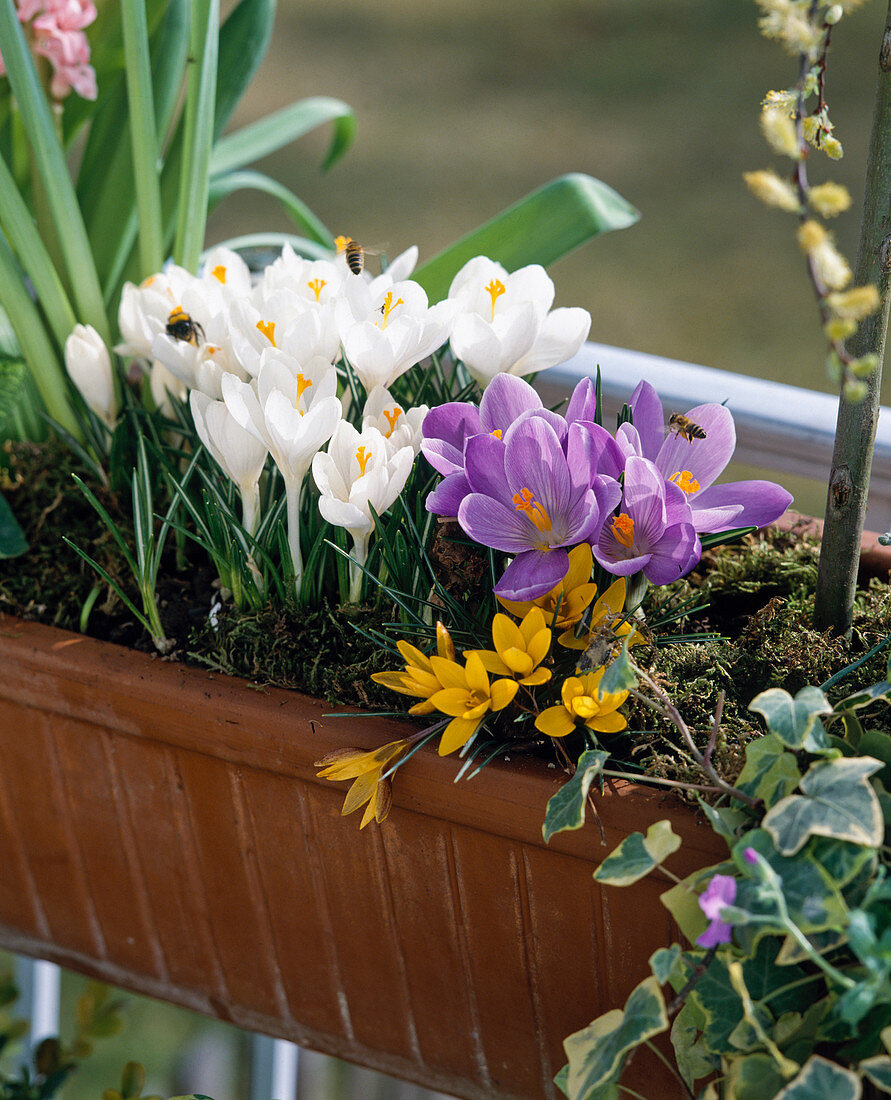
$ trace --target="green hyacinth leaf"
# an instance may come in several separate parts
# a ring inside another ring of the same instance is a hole
[[[623,1011],[615,1009],[596,1019],[586,1028],[563,1040],[569,1066],[565,1090],[571,1100],[581,1100],[602,1095],[597,1090],[616,1082],[621,1072],[624,1060],[628,1053],[649,1039],[667,1030],[669,1023],[664,1000],[657,978],[650,976],[632,991]]]
[[[882,841],[884,832],[883,814],[878,799],[869,782],[869,777],[883,767],[882,762],[870,756],[818,762],[812,766],[799,785],[803,795],[790,795],[771,808],[763,819],[763,826],[770,834],[778,850],[785,855],[792,855],[799,851],[810,836],[824,836],[877,848]]]
[[[819,720],[821,715],[832,714],[832,707],[821,689],[810,686],[801,689],[794,698],[783,689],[773,688],[759,694],[752,702],[749,709],[762,714],[769,728],[790,748],[818,751],[826,747],[826,737]]]
[[[640,833],[630,834],[601,864],[594,873],[595,881],[616,886],[627,886],[641,879],[680,847],[681,841],[673,831],[669,820],[662,820],[649,827],[646,836]]]
[[[806,1062],[800,1073],[779,1092],[775,1094],[775,1100],[859,1100],[861,1093],[860,1079],[856,1073],[815,1054]]]
[[[600,750],[587,750],[580,756],[574,775],[548,800],[542,832],[546,844],[557,833],[581,828],[585,820],[585,808],[587,795],[594,780],[601,772],[610,753]]]
[[[640,218],[639,212],[607,185],[589,176],[575,173],[551,181],[525,197],[418,268],[412,276],[426,291],[431,301],[437,302],[446,297],[452,280],[460,268],[472,258],[483,254],[511,271],[532,263],[547,266],[601,233],[630,226]]]
[[[15,557],[25,553],[29,548],[23,532],[5,499],[0,494],[0,559]]]
[[[736,788],[751,797],[762,800],[768,808],[791,793],[799,784],[801,775],[794,755],[788,751],[782,739],[774,732],[750,742],[745,751],[745,764],[736,782]]]

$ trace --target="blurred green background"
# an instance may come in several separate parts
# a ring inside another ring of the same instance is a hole
[[[814,300],[794,238],[794,218],[766,208],[748,194],[741,173],[781,163],[768,152],[758,129],[759,104],[765,91],[794,83],[796,61],[757,33],[757,9],[749,0],[521,0],[492,4],[455,0],[281,0],[271,51],[236,120],[245,123],[302,95],[325,94],[345,99],[358,113],[358,139],[346,158],[325,176],[318,173],[327,135],[320,134],[268,159],[263,167],[298,192],[331,228],[392,254],[415,242],[427,257],[550,178],[572,171],[588,172],[610,184],[643,212],[638,226],[596,240],[552,268],[560,305],[584,305],[594,316],[590,339],[829,391]],[[808,168],[813,182],[834,179],[850,187],[856,206],[836,222],[837,240],[853,264],[885,5],[873,2],[842,22],[833,36],[827,91],[830,113],[846,154],[840,163],[815,153]],[[225,202],[210,221],[210,239],[289,226],[271,199],[249,193]]]

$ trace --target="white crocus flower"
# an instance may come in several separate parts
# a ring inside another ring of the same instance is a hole
[[[315,358],[323,358],[332,363],[340,354],[340,338],[335,322],[333,301],[310,302],[293,291],[281,289],[254,302],[241,301],[233,305],[229,319],[229,338],[233,354],[247,373],[254,377],[258,374],[262,355],[268,348],[278,348],[294,361],[294,372],[299,371],[299,365]]]
[[[590,313],[580,308],[550,309],[554,295],[553,283],[540,265],[530,265],[510,274],[499,264],[484,257],[476,257],[465,264],[452,281],[448,298],[457,303],[460,311],[455,320],[450,342],[452,351],[483,388],[500,372],[521,376],[562,363],[576,354],[587,336],[591,322]]]
[[[67,372],[89,408],[95,413],[111,428],[115,426],[118,414],[118,406],[109,352],[102,338],[92,326],[77,324],[66,340],[64,352],[64,359]]]
[[[415,456],[411,446],[402,447],[391,457],[384,436],[375,428],[369,427],[360,432],[348,422],[341,420],[329,442],[327,453],[321,452],[312,459],[312,474],[320,493],[319,510],[327,521],[348,531],[353,541],[353,560],[351,564],[350,602],[358,602],[361,585],[361,569],[367,558],[369,543],[374,524],[371,508],[380,516],[390,508],[403,488],[410,473]]]
[[[330,260],[311,260],[298,256],[289,245],[285,243],[281,256],[265,269],[259,288],[263,296],[268,296],[279,290],[287,290],[305,299],[307,303],[325,304],[336,299],[348,274],[343,264]]]
[[[213,458],[238,489],[242,500],[242,524],[250,535],[255,535],[259,521],[259,481],[268,451],[265,444],[239,425],[223,401],[216,401],[194,389],[190,395],[190,407],[198,436]]]
[[[232,374],[222,376],[222,396],[228,409],[239,425],[266,445],[284,480],[287,505],[289,546],[295,573],[296,588],[299,594],[303,571],[299,534],[300,497],[304,478],[316,453],[331,436],[341,418],[342,406],[336,395],[336,372],[330,363],[320,358],[309,362],[296,374],[271,348],[264,356],[256,380],[250,384],[241,381]]]
[[[222,246],[218,246],[208,251],[203,260],[201,274],[196,281],[205,294],[221,305],[249,297],[252,290],[252,280],[250,270],[244,260],[236,253]],[[217,312],[219,308],[212,308],[212,312]]]
[[[380,431],[386,441],[388,451],[391,456],[404,446],[410,446],[416,456],[420,448],[423,421],[429,410],[429,406],[423,405],[406,410],[395,400],[387,389],[378,385],[369,393],[363,410],[362,421],[362,430],[373,427]]]
[[[151,364],[149,375],[150,392],[160,413],[169,419],[173,417],[173,407],[171,403],[171,398],[182,401],[187,398],[189,391],[184,382],[173,374],[160,360],[154,359]]]
[[[232,374],[241,380],[246,380],[249,376],[229,348],[229,331],[225,315],[221,313],[201,321],[201,332],[195,341],[177,339],[164,332],[159,333],[154,340],[151,349],[152,356],[161,362],[178,379],[191,390],[199,390],[217,401],[222,397],[221,380],[225,374]],[[201,304],[190,299],[190,294],[186,292],[183,296],[185,302],[189,303],[192,312],[186,311],[196,322],[202,315],[197,307]]]
[[[182,268],[171,264],[163,271],[147,278],[138,286],[128,282],[123,287],[118,314],[118,324],[124,341],[114,349],[122,356],[151,358],[154,337],[165,331],[170,314],[175,307],[180,304],[183,293],[194,281],[194,276]]]
[[[377,385],[387,387],[406,371],[445,343],[449,336],[457,304],[448,300],[429,308],[426,294],[418,284],[407,280],[395,283],[383,293],[373,295],[368,284],[357,278],[347,284],[343,295],[336,305],[336,314],[345,354],[356,375],[369,393]]]

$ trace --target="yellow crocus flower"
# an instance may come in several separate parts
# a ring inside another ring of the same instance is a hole
[[[484,664],[478,653],[472,652],[466,655],[466,662],[463,668],[456,662],[437,656],[430,658],[433,671],[444,687],[428,699],[433,708],[453,718],[442,733],[438,751],[440,755],[447,755],[464,745],[476,731],[489,711],[500,711],[513,700],[519,686],[516,680],[503,678],[490,683]]]
[[[339,781],[353,779],[354,781],[347,794],[341,811],[342,815],[346,815],[368,803],[359,828],[363,828],[373,819],[381,823],[387,817],[391,803],[391,780],[381,778],[383,770],[412,743],[410,739],[401,739],[384,745],[375,750],[347,749],[336,750],[315,763],[315,767],[323,769],[317,773],[319,777]]]
[[[437,708],[430,703],[430,697],[444,687],[434,672],[431,659],[414,646],[403,640],[398,640],[397,647],[406,661],[404,672],[394,671],[373,673],[371,678],[376,682],[399,693],[420,697],[422,701],[409,708],[409,714],[432,714]],[[455,649],[449,634],[442,622],[437,622],[437,654],[442,659],[455,661]]]
[[[627,698],[628,692],[600,694],[599,685],[605,670],[601,668],[593,672],[567,678],[561,688],[562,704],[548,708],[538,715],[535,721],[536,728],[550,737],[562,737],[572,732],[579,721],[592,730],[603,732],[617,732],[627,728],[627,721],[617,710]]]
[[[623,611],[626,595],[626,582],[624,577],[619,577],[597,601],[591,611],[588,630],[577,637],[573,628],[567,629],[557,640],[563,647],[579,650],[586,650],[597,635],[605,636],[608,641],[610,637],[620,640],[634,631],[628,646],[641,644],[645,641],[644,636],[629,623],[623,620]]]
[[[544,610],[534,605],[524,617],[519,626],[506,615],[498,613],[493,617],[492,634],[495,650],[468,651],[479,655],[487,672],[512,677],[525,686],[534,686],[547,682],[551,677],[550,669],[539,667],[549,652],[551,641],[551,630],[547,627]]]

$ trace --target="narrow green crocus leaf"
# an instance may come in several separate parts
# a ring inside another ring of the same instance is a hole
[[[83,221],[67,166],[64,151],[58,137],[52,116],[12,0],[0,0],[0,39],[3,43],[3,58],[35,163],[43,187],[63,256],[79,317],[84,322],[92,325],[108,344],[111,340],[101,290]]]
[[[587,750],[579,757],[574,775],[548,800],[542,832],[546,844],[557,832],[581,828],[585,820],[585,808],[587,796],[594,779],[600,774],[609,756],[607,752],[600,750]]]
[[[232,113],[250,84],[267,51],[273,28],[277,0],[240,0],[221,27],[219,39],[219,57],[214,126],[215,139],[219,139]]]
[[[209,205],[212,208],[225,197],[237,191],[251,189],[262,191],[278,200],[298,229],[310,239],[328,249],[334,249],[334,236],[299,197],[283,185],[262,173],[253,171],[227,172],[210,180]]]
[[[543,186],[440,253],[415,271],[412,278],[423,286],[432,302],[445,298],[454,275],[472,257],[484,255],[499,262],[510,271],[531,263],[547,266],[599,234],[610,230],[628,227],[639,219],[639,212],[607,185],[589,176],[577,173],[561,177]]]
[[[353,111],[345,102],[329,97],[312,97],[298,101],[220,139],[215,146],[211,160],[211,171],[215,176],[248,165],[294,141],[327,122],[334,123],[334,135],[322,168],[327,169],[342,155],[351,142],[355,133],[356,123]]]

